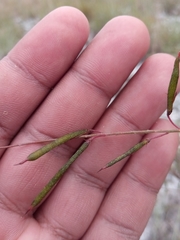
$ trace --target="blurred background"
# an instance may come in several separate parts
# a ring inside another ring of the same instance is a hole
[[[95,35],[103,26],[107,21],[116,16],[121,15],[131,15],[141,19],[147,26],[149,30],[151,38],[151,46],[149,50],[149,54],[160,52],[164,52],[172,54],[176,54],[180,48],[180,43],[179,38],[180,30],[179,26],[180,20],[180,4],[178,0],[145,0],[147,1],[139,0],[97,0],[84,1],[82,0],[46,0],[42,1],[38,0],[35,1],[31,0],[1,0],[0,3],[0,57],[3,57],[26,32],[42,18],[48,13],[59,6],[68,5],[76,7],[84,13],[90,22],[91,30],[91,36]]]
[[[37,1],[29,0],[0,0],[0,59],[7,54],[10,49],[39,21],[49,12],[58,7],[67,5],[76,7],[84,13],[90,22],[91,32],[90,31],[89,41],[94,37],[107,21],[116,16],[121,15],[129,15],[134,16],[142,20],[146,25],[149,30],[151,38],[151,45],[147,56],[159,52],[169,53],[175,56],[180,49],[180,0],[115,0],[91,0],[87,1],[79,0],[35,0]],[[140,240],[176,240],[180,240],[180,149],[178,149],[176,158],[161,190],[158,195],[157,202],[151,218]],[[180,127],[180,99],[178,96],[175,103],[175,109],[173,115],[173,119]]]

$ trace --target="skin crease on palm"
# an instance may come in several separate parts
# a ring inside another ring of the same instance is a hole
[[[112,97],[119,89],[137,63],[146,55],[150,44],[150,38],[146,26],[138,19],[128,16],[119,16],[109,21],[96,36],[82,54],[76,59],[87,40],[89,32],[89,26],[86,18],[79,10],[69,7],[63,7],[53,11],[37,24],[0,62],[0,80],[1,84],[0,93],[1,98],[0,105],[1,120],[0,127],[0,145],[20,143],[58,137],[73,131],[86,128],[95,129],[105,132],[125,131],[143,129],[173,129],[172,124],[165,120],[158,120],[162,113],[166,108],[166,99],[168,86],[173,66],[174,57],[166,54],[157,54],[149,57],[144,63],[138,72],[120,94],[111,106],[107,108],[108,103]],[[42,145],[34,144],[5,150],[1,150],[0,177],[0,240],[17,240],[96,239],[139,239],[152,212],[158,192],[168,172],[174,158],[178,144],[178,134],[169,134],[151,142],[129,158],[104,171],[97,173],[106,163],[130,148],[141,140],[142,135],[111,137],[94,139],[87,150],[83,153],[71,167],[50,195],[33,213],[25,215],[32,201],[44,186],[77,149],[81,142],[77,139],[56,149],[34,162],[28,162],[22,165],[13,165],[24,160],[32,152]]]

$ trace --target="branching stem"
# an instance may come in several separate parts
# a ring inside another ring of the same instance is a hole
[[[81,138],[91,138],[94,137],[92,138],[102,137],[115,136],[124,135],[137,134],[141,134],[145,135],[143,134],[158,133],[162,133],[166,134],[173,133],[180,133],[180,129],[173,129],[169,130],[145,130],[129,131],[116,132],[110,133],[103,133],[87,134],[79,136]]]

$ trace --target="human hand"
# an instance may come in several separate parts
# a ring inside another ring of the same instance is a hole
[[[172,125],[167,121],[158,119],[166,107],[166,95],[174,59],[170,55],[160,54],[149,57],[135,76],[127,85],[111,106],[107,108],[108,103],[113,95],[117,92],[135,66],[145,55],[149,46],[149,37],[147,29],[142,22],[132,17],[123,16],[115,18],[106,24],[79,58],[75,61],[87,39],[89,30],[87,21],[82,13],[72,8],[64,7],[54,11],[47,16],[28,33],[10,52],[0,63],[1,100],[0,105],[1,118],[0,145],[8,145],[13,138],[13,143],[19,143],[59,137],[69,132],[86,128],[97,129],[103,132],[125,131],[143,129],[171,129]],[[48,198],[32,215],[25,215],[32,201],[44,186],[75,151],[80,144],[80,140],[74,140],[56,149],[34,162],[29,162],[19,166],[13,166],[26,158],[28,154],[37,149],[42,144],[34,144],[17,148],[11,148],[1,152],[0,173],[0,239],[6,240],[17,239],[49,240],[62,239],[139,239],[145,227],[153,209],[158,191],[161,186],[173,160],[178,144],[178,136],[173,133],[153,141],[130,158],[104,171],[97,173],[106,163],[119,155],[141,140],[141,135],[133,135],[94,139],[88,149],[74,163]]]

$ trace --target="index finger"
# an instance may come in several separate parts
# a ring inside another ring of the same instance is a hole
[[[47,16],[34,27],[10,52],[0,63],[0,85],[1,83],[0,94],[1,98],[0,105],[0,111],[1,115],[0,122],[0,146],[7,145],[19,129],[38,106],[57,82],[64,74],[72,64],[87,40],[89,30],[88,23],[84,15],[80,11],[64,7],[54,11]],[[67,19],[67,15],[72,16]]]

